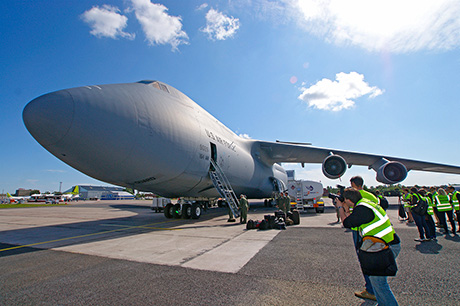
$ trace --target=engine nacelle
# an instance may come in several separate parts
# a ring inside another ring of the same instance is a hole
[[[336,155],[332,154],[327,157],[324,160],[322,164],[322,169],[323,173],[327,178],[332,179],[336,179],[340,177],[345,173],[347,168],[347,164],[344,158],[339,155]]]
[[[376,171],[377,172],[376,176],[376,180],[384,184],[395,184],[400,182],[404,180],[407,176],[407,168],[402,163],[393,161],[389,161],[379,167]]]

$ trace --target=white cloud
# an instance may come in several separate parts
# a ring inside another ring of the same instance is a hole
[[[208,6],[208,4],[206,3],[204,3],[199,6],[197,8],[198,11],[206,9]]]
[[[59,170],[50,169],[46,170],[47,172],[58,173],[65,173],[67,172],[63,170]]]
[[[403,1],[397,0],[384,0],[379,1],[357,0],[346,1],[340,0],[299,0],[291,1],[285,0],[293,5],[294,10],[300,13],[298,17],[307,30],[336,44],[349,44],[356,45],[371,51],[386,51],[398,53],[411,52],[421,50],[449,50],[460,46],[460,0],[407,0]]]
[[[167,14],[168,8],[160,4],[151,3],[151,0],[132,0],[133,7],[136,17],[141,25],[146,36],[147,41],[152,45],[159,44],[170,44],[173,50],[177,50],[180,44],[188,44],[188,37],[185,31],[182,30],[182,21],[181,17],[173,16]]]
[[[368,83],[364,81],[364,76],[355,72],[350,72],[349,74],[343,72],[336,74],[336,80],[323,79],[308,88],[302,87],[301,89],[302,93],[298,98],[307,103],[309,107],[311,107],[323,110],[339,111],[343,109],[348,109],[353,107],[356,103],[351,99],[356,99],[365,95],[369,95],[369,98],[373,98],[383,93],[383,91],[376,87],[370,87]]]
[[[119,37],[119,36],[130,39],[135,39],[135,34],[126,33],[122,30],[127,26],[127,17],[122,15],[118,13],[119,9],[115,7],[107,5],[103,5],[102,8],[97,6],[92,7],[90,10],[84,12],[81,16],[82,20],[88,24],[93,29],[89,32],[93,35],[97,37],[106,37],[115,39]]]
[[[229,17],[218,11],[211,8],[206,15],[206,27],[200,31],[208,34],[209,39],[214,40],[224,40],[233,37],[236,32],[240,27],[239,18]]]

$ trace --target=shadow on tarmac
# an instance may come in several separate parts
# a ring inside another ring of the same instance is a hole
[[[78,203],[74,207],[93,207],[117,209],[137,213],[133,216],[117,218],[110,218],[110,213],[108,213],[108,219],[103,219],[72,223],[64,223],[60,224],[2,231],[3,241],[0,242],[0,258],[8,256],[34,252],[46,249],[61,247],[125,237],[158,231],[170,230],[182,225],[197,224],[187,228],[218,227],[226,227],[241,226],[240,222],[236,222],[232,223],[226,222],[227,208],[221,208],[217,207],[209,208],[201,215],[200,219],[166,219],[163,213],[156,213],[152,211],[150,205],[99,203],[90,204]],[[251,211],[273,213],[274,208],[264,207],[263,202],[259,203],[251,203]],[[200,223],[220,216],[225,216],[225,221],[217,225],[198,225]],[[14,244],[7,242],[16,241],[28,241],[23,244]]]

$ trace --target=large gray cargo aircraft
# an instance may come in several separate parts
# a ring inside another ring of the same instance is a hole
[[[351,165],[363,165],[375,170],[378,181],[387,184],[399,183],[405,179],[408,171],[415,170],[460,174],[460,167],[378,155],[315,147],[310,145],[244,139],[238,136],[183,93],[169,85],[158,81],[141,81],[136,83],[89,86],[62,90],[46,94],[33,100],[24,107],[23,119],[29,132],[42,146],[58,158],[74,168],[98,180],[143,191],[150,191],[166,197],[191,197],[210,198],[222,196],[218,180],[213,182],[211,172],[217,167],[237,194],[245,194],[250,198],[267,198],[272,196],[274,191],[283,191],[287,182],[286,172],[279,163],[321,163],[324,175],[330,179],[340,178]]]

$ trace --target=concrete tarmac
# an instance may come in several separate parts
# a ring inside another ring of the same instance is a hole
[[[301,225],[289,227],[285,230],[245,230],[245,226],[238,223],[227,223],[226,208],[209,209],[199,220],[165,219],[162,214],[152,212],[147,201],[109,201],[77,203],[62,207],[46,207],[7,209],[0,210],[0,305],[205,305],[376,305],[372,301],[357,299],[353,291],[362,291],[364,283],[350,233],[337,223],[335,211],[326,200],[326,212],[320,215],[313,212],[301,214]],[[460,294],[458,287],[460,276],[460,237],[439,235],[437,242],[414,242],[418,235],[416,227],[398,220],[396,205],[389,209],[389,215],[402,242],[402,250],[397,260],[399,270],[397,276],[390,279],[390,285],[400,305],[458,305]],[[273,213],[274,209],[263,207],[262,203],[252,201],[249,219],[262,219],[264,214]],[[395,204],[395,199],[390,198],[390,203]]]

